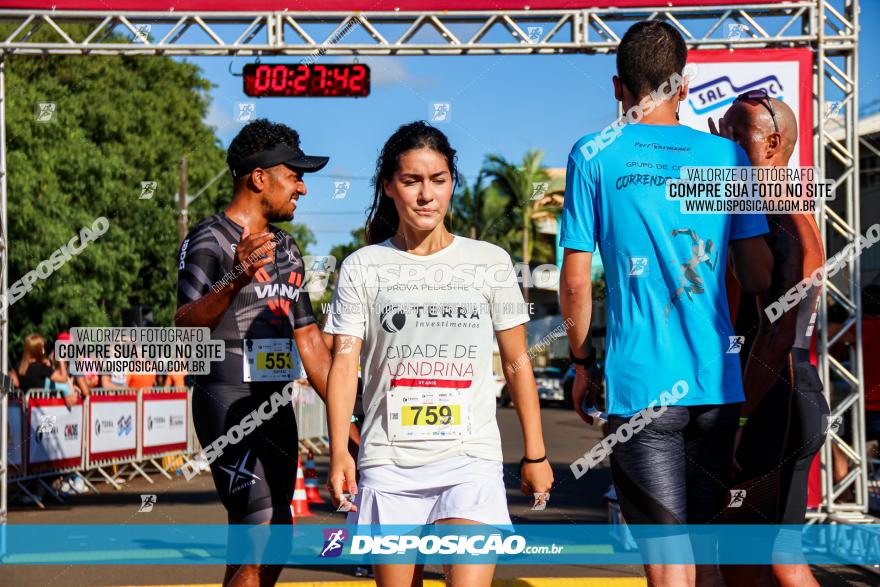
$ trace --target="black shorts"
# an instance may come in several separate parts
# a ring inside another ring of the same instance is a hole
[[[193,395],[193,420],[197,436],[208,457],[215,486],[228,515],[230,523],[258,524],[263,523],[287,523],[291,521],[290,504],[293,494],[297,472],[298,444],[297,428],[292,405],[282,392],[287,382],[255,383],[241,383],[241,355],[227,353],[225,361],[215,366],[211,375],[196,378]],[[262,406],[262,413],[269,413],[269,407],[262,404],[272,401],[273,394],[277,402],[283,402],[271,417],[257,424],[249,434],[240,433],[251,426],[240,424],[244,418]],[[216,451],[219,446],[215,441],[223,435],[231,442]],[[230,434],[231,429],[237,426],[239,430]],[[230,441],[239,438],[237,444]]]
[[[654,418],[642,429],[627,440],[614,446],[611,456],[612,473],[623,517],[628,524],[703,524],[716,521],[725,505],[736,429],[741,403],[719,405],[689,406],[668,406],[664,413]],[[608,420],[612,434],[630,419],[613,416]]]
[[[745,490],[741,506],[726,512],[725,521],[729,523],[772,524],[805,524],[809,472],[813,459],[825,441],[829,408],[823,394],[823,387],[815,367],[806,361],[796,363],[789,361],[786,368],[767,395],[748,418],[736,455],[737,461],[742,470],[735,475],[733,490]]]

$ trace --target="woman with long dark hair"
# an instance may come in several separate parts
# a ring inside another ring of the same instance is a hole
[[[451,234],[443,223],[458,179],[455,152],[442,132],[422,121],[403,125],[387,140],[378,160],[367,230],[368,244],[344,260],[325,331],[334,335],[334,357],[328,380],[328,415],[331,443],[330,489],[335,502],[350,507],[349,524],[468,524],[511,525],[503,480],[500,435],[496,421],[492,371],[493,333],[497,339],[506,378],[522,427],[525,449],[518,477],[523,492],[545,502],[554,478],[544,448],[537,391],[526,348],[525,323],[529,319],[508,252],[492,244]],[[355,401],[359,360],[363,371],[365,414],[358,463],[361,483],[356,483],[355,464],[347,449],[349,423]],[[495,564],[450,565],[446,570],[449,585],[490,586]],[[379,586],[421,585],[422,567],[415,565],[375,565],[374,569]]]

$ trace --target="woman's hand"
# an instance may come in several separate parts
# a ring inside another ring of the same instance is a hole
[[[357,507],[343,499],[343,493],[347,493],[353,496],[357,494],[356,471],[355,461],[347,451],[347,446],[345,452],[335,453],[331,455],[331,459],[329,475],[327,487],[330,493],[333,504],[338,508],[345,501],[351,504],[351,508],[347,511],[357,511]]]
[[[545,460],[539,463],[524,463],[521,469],[521,489],[524,495],[531,496],[536,493],[549,493],[553,483],[554,479],[552,468],[548,460]]]

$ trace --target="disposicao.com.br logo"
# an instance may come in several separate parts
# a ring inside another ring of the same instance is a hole
[[[508,555],[531,554],[560,554],[563,550],[563,546],[552,545],[528,546],[524,537],[516,534],[502,536],[499,532],[490,534],[445,535],[426,534],[421,536],[392,534],[382,535],[352,535],[349,555],[404,555],[408,554],[435,555]],[[347,536],[346,530],[339,529],[325,531],[324,545],[318,556],[322,558],[339,556],[342,552]]]
[[[346,540],[348,536],[348,530],[341,529],[324,529],[324,543],[321,551],[318,557],[325,558],[334,558],[338,557],[342,554]]]

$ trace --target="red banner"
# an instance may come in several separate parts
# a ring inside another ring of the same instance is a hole
[[[257,12],[276,11],[303,12],[342,12],[417,11],[421,12],[451,10],[482,12],[500,10],[531,10],[601,8],[616,7],[622,8],[700,6],[736,5],[782,2],[789,0],[488,0],[484,2],[469,0],[393,0],[388,2],[372,0],[303,0],[296,2],[289,0],[242,0],[223,4],[212,1],[194,0],[185,1],[154,0],[0,0],[0,8],[22,8],[52,10],[90,10],[105,13],[114,11],[207,12]]]

